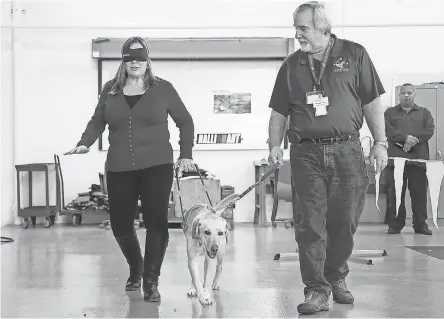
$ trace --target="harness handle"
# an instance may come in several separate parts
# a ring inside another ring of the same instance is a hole
[[[181,197],[180,184],[178,175],[178,171],[176,168],[175,173],[175,175],[178,191],[180,206],[181,208],[182,218],[184,214],[182,199]],[[202,183],[204,189],[209,202],[211,207],[213,207],[210,197],[207,190],[201,174],[199,168],[197,164],[194,164],[196,170]]]
[[[201,181],[206,194],[211,207],[213,207],[211,200],[205,185],[198,166],[197,164],[194,164],[197,172],[198,172],[199,177]]]
[[[178,175],[178,171],[176,168],[175,172],[175,176],[178,190],[179,200],[181,209],[182,219],[183,217],[183,207],[182,202],[180,189],[180,185]]]

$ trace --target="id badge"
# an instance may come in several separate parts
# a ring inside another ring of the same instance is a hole
[[[306,104],[311,105],[309,104],[313,104],[314,101],[322,98],[322,92],[320,91],[313,91],[311,92],[307,92],[306,95]]]
[[[315,116],[323,116],[327,115],[327,108],[329,104],[328,98],[329,97],[325,96],[313,101],[313,106],[315,110]]]

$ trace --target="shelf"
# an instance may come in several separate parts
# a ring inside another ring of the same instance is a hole
[[[96,214],[109,213],[105,210],[87,209],[82,210],[78,209],[74,210],[66,209],[59,213],[61,216],[64,215],[72,215],[81,214],[79,215],[88,214]]]
[[[52,215],[55,215],[57,211],[57,206],[52,205],[48,208],[45,206],[35,206],[23,208],[20,208],[19,212],[18,213],[18,217],[44,217]]]
[[[45,171],[54,170],[55,168],[55,163],[32,163],[30,164],[23,164],[17,165],[15,166],[17,171],[22,172],[26,172]]]

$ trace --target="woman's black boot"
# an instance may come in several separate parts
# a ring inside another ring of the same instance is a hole
[[[115,237],[118,244],[121,250],[127,261],[130,268],[130,275],[127,280],[125,290],[128,291],[133,291],[141,289],[141,280],[143,272],[143,265],[144,263],[139,242],[135,230],[133,232],[127,235],[123,236]]]
[[[161,268],[169,241],[169,234],[150,231],[147,231],[146,236],[144,265],[143,284],[144,300],[150,302],[161,302],[161,297],[158,288],[160,272]]]

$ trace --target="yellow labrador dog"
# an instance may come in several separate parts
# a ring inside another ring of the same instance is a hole
[[[217,262],[215,275],[211,286],[212,290],[219,290],[219,282],[223,266],[228,233],[228,225],[225,219],[220,216],[220,212],[208,205],[201,204],[194,206],[184,213],[182,223],[182,228],[186,238],[187,246],[188,266],[192,281],[191,288],[187,294],[190,298],[196,296],[202,305],[212,305],[210,282],[207,278],[209,263],[216,258]],[[199,277],[198,257],[203,255],[205,256],[204,267],[204,280],[203,285]]]

